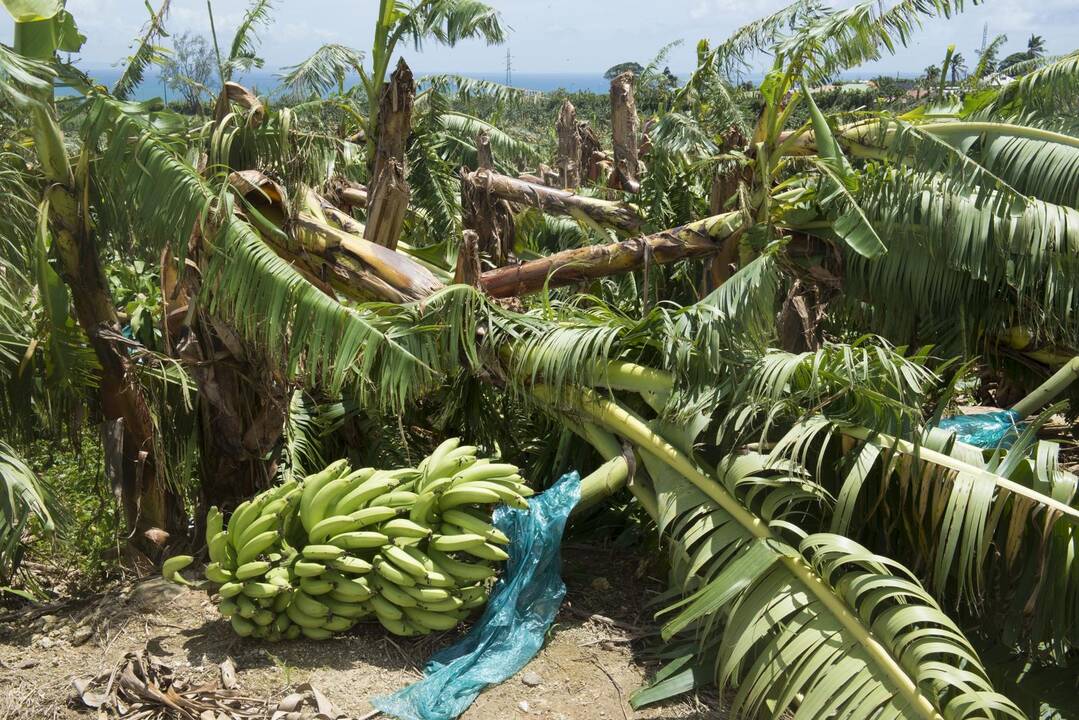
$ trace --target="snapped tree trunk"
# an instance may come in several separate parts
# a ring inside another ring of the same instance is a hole
[[[371,241],[392,249],[396,247],[410,197],[405,156],[407,142],[410,132],[415,86],[411,70],[402,58],[381,91],[378,116],[378,131],[373,158],[369,158],[371,185],[365,237]]]
[[[372,186],[371,199],[364,235],[367,240],[392,250],[396,249],[401,233],[410,198],[410,188],[405,178],[403,166],[395,159],[391,158],[381,169]]]
[[[476,287],[480,286],[481,270],[477,232],[470,230],[464,230],[462,242],[458,252],[456,269],[453,281],[456,284],[464,284]]]
[[[638,142],[639,122],[636,109],[634,90],[634,74],[630,71],[626,71],[611,80],[610,93],[612,113],[613,155],[613,166],[608,185],[614,189],[620,189],[630,193],[639,192],[639,157]]]
[[[606,175],[609,171],[610,162],[597,135],[586,121],[578,121],[578,135],[580,139],[580,154],[583,180],[591,184],[598,184],[606,181]]]
[[[646,262],[660,265],[688,258],[708,256],[721,252],[726,244],[736,242],[742,222],[740,213],[732,212],[708,218],[658,233],[613,244],[570,249],[538,260],[485,272],[481,279],[481,288],[494,297],[520,296],[540,291],[547,287],[559,287],[606,276],[628,272],[643,268]]]
[[[535,207],[549,214],[568,215],[587,223],[631,233],[637,231],[643,223],[638,211],[634,206],[623,203],[598,199],[510,177],[493,172],[480,170],[466,175],[466,181],[501,199],[517,204]]]
[[[515,243],[515,226],[513,209],[507,200],[492,192],[484,180],[495,173],[485,169],[477,173],[461,172],[461,196],[462,220],[464,228],[476,235],[478,253],[495,267],[500,267],[506,264],[512,256]]]
[[[580,174],[582,148],[581,139],[578,133],[578,126],[575,109],[572,103],[568,99],[563,102],[556,122],[557,144],[557,159],[562,187],[566,189],[574,189],[580,186],[581,172]]]

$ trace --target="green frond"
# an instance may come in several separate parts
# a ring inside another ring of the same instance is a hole
[[[481,39],[492,45],[504,42],[506,32],[499,13],[496,9],[478,0],[422,0],[411,7],[405,6],[407,13],[400,20],[394,34],[399,38],[410,40],[418,51],[426,38],[432,38],[443,45],[452,46],[465,39]]]
[[[307,58],[297,64],[283,68],[284,73],[278,75],[280,90],[285,94],[301,98],[320,97],[333,90],[342,90],[347,77],[352,74],[359,74],[364,56],[363,52],[340,44],[326,44],[321,46]]]
[[[60,514],[60,507],[50,487],[34,473],[22,458],[6,443],[0,440],[0,581],[6,584],[18,566],[23,554],[25,536],[33,528],[50,536],[56,529],[56,521]]]
[[[1079,98],[1079,50],[1044,66],[1018,77],[999,90],[986,109],[990,112],[998,114],[1014,114],[1037,109],[1054,109],[1062,111],[1067,107],[1074,107]]]
[[[478,133],[482,131],[488,134],[496,164],[501,164],[508,169],[535,164],[540,158],[539,153],[534,145],[517,139],[500,129],[476,117],[459,112],[451,111],[439,115],[438,120],[447,136],[447,144],[455,144],[459,150],[450,153],[451,157],[470,167],[475,167],[475,139]]]
[[[146,6],[151,18],[141,31],[135,50],[129,58],[120,76],[112,87],[111,94],[119,100],[127,100],[143,80],[147,68],[153,64],[161,64],[167,58],[166,51],[156,44],[159,39],[168,36],[164,23],[170,8],[171,0],[163,0],[156,13],[147,1]]]
[[[722,75],[730,76],[750,67],[750,58],[755,53],[771,51],[777,42],[797,28],[812,20],[820,17],[825,6],[816,0],[797,0],[770,15],[756,20],[738,29],[708,54],[707,59],[698,65],[713,65]]]
[[[271,0],[252,0],[234,34],[228,55],[223,61],[222,70],[224,81],[231,80],[236,71],[247,71],[262,66],[263,60],[256,55],[260,41],[257,34],[260,28],[269,24],[273,6]]]

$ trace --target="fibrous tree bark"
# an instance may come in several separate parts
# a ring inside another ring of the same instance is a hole
[[[610,162],[597,135],[586,121],[578,121],[578,135],[580,139],[580,158],[583,180],[591,184],[597,184],[606,180],[605,173],[609,172]]]
[[[521,180],[489,171],[482,170],[465,174],[464,181],[487,192],[512,203],[534,207],[550,214],[567,215],[588,223],[616,229],[625,232],[635,232],[642,225],[642,219],[634,206],[623,203],[603,200]]]
[[[572,103],[568,99],[563,102],[556,121],[557,147],[557,162],[560,174],[561,186],[566,189],[574,189],[580,186],[582,146],[575,109]]]
[[[410,188],[402,165],[395,157],[383,164],[371,188],[370,201],[365,231],[365,239],[392,250],[396,248],[403,226],[410,198]]]
[[[454,277],[454,284],[464,284],[476,287],[480,286],[481,270],[478,237],[477,233],[471,230],[464,230],[461,246],[458,251],[457,262]]]
[[[491,191],[490,185],[485,181],[494,173],[486,168],[473,173],[462,171],[461,178],[461,196],[462,218],[464,228],[475,233],[477,237],[477,246],[479,254],[494,266],[499,267],[506,264],[512,255],[515,242],[515,228],[513,208],[506,199]]]
[[[383,89],[379,104],[378,133],[374,156],[369,161],[371,184],[365,238],[386,247],[395,248],[400,235],[410,196],[405,158],[405,151],[411,127],[411,118],[415,87],[412,72],[402,58]]]
[[[627,71],[612,79],[610,87],[612,129],[613,139],[613,166],[609,182],[610,187],[632,193],[638,192],[640,188],[638,177],[639,173],[639,157],[638,142],[639,120],[637,115],[634,92],[634,76],[632,72]]]
[[[709,256],[721,252],[727,244],[736,242],[742,222],[741,213],[733,212],[708,218],[654,234],[612,244],[570,249],[538,260],[485,272],[480,283],[486,292],[495,297],[520,296],[540,291],[547,287],[558,287],[609,275],[624,273],[642,268],[646,262],[660,265],[688,258]]]

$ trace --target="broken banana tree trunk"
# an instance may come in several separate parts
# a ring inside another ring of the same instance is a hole
[[[629,233],[637,232],[643,222],[636,207],[625,203],[603,200],[521,180],[485,170],[466,174],[466,181],[483,191],[510,202],[537,208],[549,214],[570,216],[589,225],[611,228]]]
[[[637,115],[634,92],[634,74],[627,70],[613,79],[610,88],[614,158],[609,183],[609,187],[631,193],[639,193],[639,153],[638,144],[639,120]]]
[[[598,184],[606,181],[610,166],[610,161],[603,149],[599,138],[586,121],[578,121],[578,135],[580,139],[580,154],[583,180],[591,184]]]
[[[518,265],[501,268],[483,273],[480,286],[491,296],[499,298],[524,295],[606,276],[642,269],[648,263],[665,264],[683,259],[708,256],[721,252],[725,246],[736,241],[742,226],[741,212],[730,212],[650,235],[612,244],[570,249],[550,256]]]
[[[410,198],[410,188],[405,176],[403,166],[392,157],[382,168],[372,187],[371,198],[364,235],[367,240],[392,250],[396,249],[402,230]]]
[[[478,253],[498,268],[508,263],[511,257],[515,243],[515,225],[512,208],[508,201],[489,191],[487,187],[477,182],[476,177],[486,177],[490,172],[485,170],[481,176],[476,173],[461,172],[461,201],[463,226],[468,231],[472,231],[476,236]]]
[[[575,109],[572,103],[567,98],[562,105],[556,123],[557,145],[557,162],[559,169],[562,187],[566,189],[574,189],[580,186],[581,178],[581,159],[582,149]]]
[[[406,145],[410,132],[415,87],[412,72],[402,58],[382,90],[379,106],[377,139],[374,156],[370,161],[370,177],[374,179],[370,188],[369,209],[365,234],[366,239],[391,249],[395,248],[401,231],[410,196],[405,158]]]

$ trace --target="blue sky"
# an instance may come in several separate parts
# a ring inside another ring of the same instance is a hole
[[[508,42],[517,72],[592,73],[629,59],[645,63],[666,43],[681,38],[685,43],[671,52],[669,64],[676,72],[693,68],[695,42],[703,37],[718,41],[738,26],[781,8],[788,0],[662,0],[658,2],[630,2],[626,0],[489,0],[501,12],[512,31]],[[867,75],[879,72],[913,73],[942,60],[947,43],[954,42],[970,62],[981,42],[983,24],[988,22],[990,37],[1001,32],[1009,37],[1004,53],[1025,48],[1026,39],[1035,32],[1045,37],[1049,54],[1065,53],[1079,47],[1079,0],[988,0],[949,21],[935,21],[921,32],[912,46],[863,71]],[[300,60],[324,42],[337,42],[364,49],[369,43],[378,0],[277,0],[273,26],[263,34],[262,54],[270,71]],[[81,57],[87,67],[110,66],[129,53],[129,45],[146,18],[143,0],[68,0],[68,6],[89,38]],[[403,50],[412,66],[422,72],[451,71],[470,72],[501,71],[506,49],[469,41],[452,49],[431,45],[418,52],[409,47]],[[209,32],[205,0],[173,0],[169,30]],[[247,0],[213,0],[219,33],[228,38],[241,16]],[[12,25],[6,13],[0,13],[0,41],[11,43]],[[838,0],[835,5],[850,6],[852,0]]]

